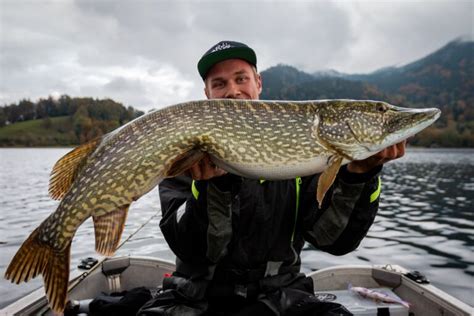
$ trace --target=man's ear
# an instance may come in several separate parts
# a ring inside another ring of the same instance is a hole
[[[208,88],[207,90],[207,85],[205,85],[204,90],[205,94],[208,100],[209,98],[210,100],[210,94]]]
[[[261,94],[262,90],[262,79],[260,74],[257,74],[256,78],[257,82],[258,92],[259,90],[259,95]]]

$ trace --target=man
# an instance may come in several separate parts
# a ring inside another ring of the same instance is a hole
[[[375,217],[378,207],[377,194],[380,184],[378,177],[384,162],[403,156],[405,144],[401,143],[388,148],[374,156],[362,161],[354,161],[342,167],[333,185],[326,195],[322,207],[318,208],[315,196],[318,175],[282,181],[263,181],[243,178],[226,172],[216,167],[208,156],[190,168],[188,175],[165,180],[159,186],[163,216],[160,227],[169,245],[177,257],[176,272],[164,281],[165,294],[156,302],[144,308],[165,315],[200,315],[206,313],[212,315],[299,315],[329,312],[345,313],[341,308],[319,304],[313,295],[312,281],[300,273],[300,253],[306,240],[318,249],[337,255],[342,255],[354,250],[365,236]],[[205,53],[198,63],[198,69],[205,86],[204,91],[207,98],[258,99],[262,89],[262,80],[257,71],[257,60],[254,51],[245,44],[225,40],[215,45]]]

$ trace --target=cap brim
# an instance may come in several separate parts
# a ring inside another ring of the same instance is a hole
[[[204,56],[198,63],[198,70],[203,80],[206,78],[207,74],[212,67],[216,64],[222,61],[230,59],[241,59],[246,61],[255,66],[257,61],[255,52],[251,48],[245,47],[236,47],[220,51],[215,52]]]

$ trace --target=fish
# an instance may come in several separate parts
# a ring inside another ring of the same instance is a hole
[[[365,159],[386,147],[404,140],[432,124],[440,115],[440,109],[411,109],[398,107],[381,101],[356,100],[270,101],[218,99],[185,102],[150,112],[101,137],[77,147],[58,160],[52,169],[49,186],[49,194],[54,199],[60,200],[58,207],[27,238],[12,259],[5,273],[5,278],[15,283],[25,282],[42,274],[47,299],[52,310],[59,313],[63,311],[67,300],[71,242],[79,226],[91,216],[94,224],[96,251],[105,256],[113,256],[121,238],[130,205],[152,189],[164,179],[182,174],[206,155],[219,167],[229,172],[248,178],[272,180],[288,179],[320,173],[316,199],[320,205],[326,192],[332,184],[340,166],[354,160]]]
[[[405,307],[410,308],[410,303],[407,302],[399,298],[393,297],[385,293],[363,287],[354,287],[350,284],[349,283],[348,289],[353,292],[365,298],[373,299],[373,300],[381,302],[389,303],[393,303],[400,304]]]

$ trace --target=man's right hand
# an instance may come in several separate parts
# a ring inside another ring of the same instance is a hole
[[[190,174],[193,180],[208,180],[212,178],[221,176],[227,173],[226,171],[218,167],[213,163],[208,155],[205,155],[203,159],[202,159],[191,167],[188,171]]]

